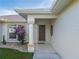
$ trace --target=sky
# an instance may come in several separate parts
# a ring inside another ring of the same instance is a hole
[[[5,15],[17,15],[17,13],[13,10],[18,9],[31,9],[42,8],[46,8],[44,9],[50,8],[53,3],[54,0],[0,0],[0,16]]]

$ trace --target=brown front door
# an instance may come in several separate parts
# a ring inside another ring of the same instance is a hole
[[[45,25],[39,25],[39,42],[45,42]]]

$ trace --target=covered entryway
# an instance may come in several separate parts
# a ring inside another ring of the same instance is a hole
[[[35,38],[34,41],[36,43],[35,46],[35,52],[41,52],[41,51],[46,53],[49,52],[51,53],[54,52],[53,48],[51,44],[52,39],[51,36],[53,36],[53,28],[52,28],[55,21],[55,20],[51,18],[46,18],[48,19],[43,18],[39,19],[40,18],[36,19],[35,20],[34,34],[34,39],[35,37],[37,37],[36,41]],[[52,35],[51,33],[52,31]]]
[[[52,26],[51,20],[53,20],[57,17],[54,15],[52,15],[51,11],[47,9],[47,10],[41,9],[37,9],[29,10],[31,9],[27,9],[23,10],[16,10],[16,12],[17,12],[23,17],[27,20],[28,28],[27,26],[28,30],[28,41],[29,39],[28,44],[28,51],[30,52],[34,52],[35,50],[36,45],[35,47],[35,45],[39,44],[37,43],[51,44],[51,24]]]
[[[34,30],[34,43],[40,44],[44,44],[47,43],[47,44],[51,42],[51,35],[50,30],[51,32],[51,27],[50,20],[51,22],[52,18],[47,19],[43,18],[40,19],[40,18],[36,19],[35,20],[35,24],[33,32]]]

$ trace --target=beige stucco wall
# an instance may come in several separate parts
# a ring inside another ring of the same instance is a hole
[[[53,38],[52,42],[54,42],[52,44],[56,51],[60,54],[63,59],[79,59],[79,0],[73,0],[76,1],[72,3],[74,4],[72,4],[62,12],[56,21],[56,23],[54,25],[54,34],[52,40]]]
[[[2,40],[2,23],[0,21],[0,43]]]

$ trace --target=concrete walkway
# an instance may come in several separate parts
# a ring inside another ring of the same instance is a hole
[[[37,45],[36,46],[36,47],[33,59],[61,59],[59,55],[57,55],[57,54],[53,48],[52,48],[50,44],[39,44]]]

